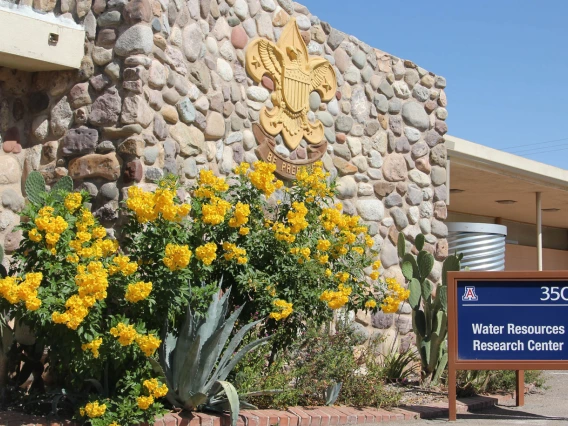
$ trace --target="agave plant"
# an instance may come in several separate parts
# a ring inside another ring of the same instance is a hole
[[[260,321],[250,323],[238,330],[229,342],[236,321],[243,308],[243,305],[226,318],[230,289],[222,295],[215,294],[205,317],[196,317],[189,307],[182,327],[177,337],[170,332],[166,333],[159,351],[160,362],[153,361],[155,370],[161,375],[169,389],[167,398],[172,405],[188,410],[202,409],[218,411],[231,411],[231,426],[236,426],[240,407],[255,408],[240,400],[237,392],[233,385],[225,380],[243,356],[267,342],[271,336],[255,340],[236,351],[247,332],[256,326]],[[245,396],[272,393],[272,391],[251,393]]]

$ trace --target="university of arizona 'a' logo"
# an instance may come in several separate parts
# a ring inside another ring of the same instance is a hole
[[[466,285],[464,294],[462,297],[462,301],[478,301],[478,297],[475,292],[475,286],[467,286]]]

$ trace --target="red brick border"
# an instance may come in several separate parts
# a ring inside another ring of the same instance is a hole
[[[290,407],[286,411],[276,410],[241,410],[237,426],[339,426],[363,424],[367,425],[379,423],[385,421],[396,421],[401,422],[421,418],[443,417],[448,415],[448,402],[440,402],[422,406],[403,406],[388,410],[369,407],[365,408],[358,408],[342,406],[322,407]],[[154,426],[230,426],[230,419],[228,415],[198,413],[171,413],[155,421]],[[0,415],[0,425],[5,426],[74,426],[74,422],[66,421],[52,421],[48,419],[14,412],[8,412],[2,411]],[[514,398],[514,394],[490,396],[477,396],[459,399],[457,409],[458,413],[487,408]]]

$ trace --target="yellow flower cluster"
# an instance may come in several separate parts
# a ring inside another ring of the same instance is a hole
[[[409,297],[410,291],[401,286],[394,278],[387,278],[386,280],[389,293],[383,300],[381,306],[381,310],[385,313],[393,313],[397,312],[400,304]]]
[[[37,242],[44,238],[48,248],[54,255],[56,253],[55,246],[59,240],[61,235],[68,227],[68,223],[60,216],[53,216],[54,208],[49,206],[47,206],[40,209],[37,217],[34,222],[37,228],[32,229],[28,234],[28,237],[33,241]],[[38,231],[46,232],[43,237]]]
[[[161,343],[161,340],[152,334],[144,335],[138,334],[133,325],[120,323],[117,326],[110,329],[110,334],[117,339],[122,346],[130,346],[134,341],[147,357],[152,356]]]
[[[244,204],[239,201],[235,207],[233,217],[229,221],[229,227],[240,227],[248,222],[250,213],[250,207],[248,204]]]
[[[144,353],[148,357],[152,356],[161,343],[161,340],[151,333],[147,335],[137,335],[136,342],[139,347]]]
[[[65,208],[71,213],[74,213],[81,205],[83,200],[81,195],[82,194],[74,192],[76,193],[70,193],[65,197],[64,204]]]
[[[106,411],[106,404],[101,404],[97,401],[86,403],[85,407],[80,409],[81,417],[86,415],[90,418],[95,418],[102,417]]]
[[[291,226],[291,233],[297,234],[303,230],[308,227],[309,223],[305,218],[308,212],[308,210],[304,204],[300,202],[293,202],[292,207],[293,209],[288,212],[287,215],[288,222]]]
[[[229,185],[227,183],[224,178],[216,177],[212,170],[205,170],[201,169],[199,177],[197,181],[198,185],[198,189],[194,190],[194,196],[197,197],[209,198],[209,199],[213,198],[216,194],[225,192],[229,189]]]
[[[225,220],[225,216],[231,207],[230,203],[216,196],[211,196],[210,203],[202,205],[202,221],[207,224],[213,225],[213,226],[221,224]]]
[[[32,228],[28,233],[28,237],[31,241],[38,242],[42,240],[43,238],[42,234],[38,232],[38,229],[36,228]]]
[[[349,250],[349,245],[353,245],[359,237],[362,245],[363,241],[369,247],[373,247],[374,241],[367,233],[367,226],[360,224],[360,216],[350,216],[345,214],[341,214],[342,205],[340,203],[331,208],[327,208],[323,209],[320,219],[325,230],[339,236],[336,244],[331,247],[331,253],[334,259],[346,254]],[[363,255],[365,251],[364,247],[356,246],[350,248],[356,253]]]
[[[217,258],[216,254],[217,246],[214,242],[210,242],[200,246],[195,249],[195,253],[197,258],[202,261],[205,265],[209,265]]]
[[[235,168],[235,173],[239,175],[246,175],[247,172],[250,168],[250,164],[245,162],[241,162],[240,165]]]
[[[379,278],[379,274],[378,270],[380,269],[381,265],[381,264],[380,260],[376,260],[372,265],[373,272],[369,273],[371,274],[369,275],[372,280],[376,280]]]
[[[370,309],[372,309],[376,307],[377,305],[376,301],[372,299],[371,299],[365,302],[365,308]]]
[[[36,311],[41,305],[41,301],[37,296],[37,290],[40,285],[43,278],[42,273],[27,273],[24,281],[21,281],[21,278],[13,277],[7,277],[3,279],[0,279],[0,295],[11,304],[15,304],[21,302],[25,302],[27,310]]]
[[[78,273],[75,277],[75,282],[78,288],[78,293],[81,298],[93,297],[97,300],[101,300],[105,299],[107,295],[108,279],[108,273],[100,261],[90,262],[85,268],[85,265],[79,265],[77,268]]]
[[[164,264],[172,271],[175,271],[187,267],[190,261],[192,254],[187,245],[179,245],[168,243],[165,250],[165,257],[162,259]]]
[[[148,297],[152,290],[152,282],[144,282],[140,281],[133,284],[129,284],[125,294],[125,298],[128,302],[132,303],[136,303],[145,299]]]
[[[103,342],[102,338],[96,338],[89,342],[84,344],[82,344],[81,349],[84,351],[90,350],[92,353],[94,358],[99,358],[99,348]]]
[[[168,388],[166,384],[160,384],[157,379],[153,378],[143,382],[143,385],[154,398],[160,398],[166,396],[168,392]]]
[[[149,408],[154,402],[154,400],[153,396],[139,396],[137,399],[137,404],[140,409],[145,410]]]
[[[310,259],[311,250],[307,247],[297,247],[290,249],[290,253],[294,255],[299,255],[298,262],[298,263],[302,264],[306,261]]]
[[[138,269],[138,264],[135,262],[131,262],[129,256],[118,255],[113,258],[113,263],[108,268],[109,275],[114,275],[120,273],[125,276],[133,275]]]
[[[279,241],[285,241],[289,243],[293,243],[294,242],[296,238],[295,236],[291,234],[291,228],[287,227],[283,224],[279,222],[276,222],[272,227],[272,229],[275,233],[275,238]]]
[[[107,297],[108,279],[108,273],[101,262],[97,261],[93,261],[86,266],[80,264],[77,268],[77,274],[75,277],[75,283],[78,288],[78,294],[70,297],[65,304],[66,312],[62,314],[56,311],[52,315],[52,321],[57,324],[66,324],[68,328],[75,330],[89,313],[89,309],[98,301],[103,300]]]
[[[106,239],[106,229],[100,226],[96,226],[89,231],[89,229],[95,225],[95,220],[91,212],[86,209],[82,209],[81,214],[75,225],[77,229],[76,238],[69,243],[70,248],[76,252],[76,254],[71,254],[67,256],[67,262],[76,263],[79,261],[79,256],[82,258],[93,258],[98,259],[109,256],[118,250],[118,242],[115,240]]]
[[[333,192],[327,184],[326,180],[330,175],[323,170],[323,163],[320,161],[314,163],[312,168],[310,169],[304,167],[299,170],[296,176],[296,184],[300,187],[306,189],[307,202],[313,202],[316,197],[323,197],[333,196]]]
[[[246,256],[246,250],[242,248],[237,247],[234,243],[224,242],[223,244],[223,248],[225,251],[224,258],[229,261],[236,258],[238,264],[246,264],[248,260]]]
[[[93,215],[90,210],[84,208],[80,211],[81,215],[75,226],[76,226],[77,230],[83,232],[87,231],[89,227],[91,227],[95,224],[95,220]]]
[[[277,321],[282,320],[288,317],[293,311],[293,304],[285,301],[285,300],[278,299],[273,302],[274,307],[278,310],[271,312],[269,316]]]
[[[160,385],[156,378],[152,378],[143,382],[143,386],[146,388],[150,395],[148,396],[141,396],[137,398],[137,403],[138,407],[144,410],[148,409],[154,402],[154,398],[160,398],[166,396],[168,392],[168,387],[164,384]]]
[[[175,199],[176,193],[174,188],[162,187],[158,188],[155,192],[147,192],[136,186],[133,186],[128,189],[128,198],[126,202],[126,207],[135,214],[139,223],[153,222],[161,216],[165,220],[178,222],[188,215],[191,209],[189,204],[176,205]]]
[[[117,326],[110,329],[110,333],[113,337],[118,338],[119,343],[123,346],[128,346],[133,343],[138,336],[137,332],[132,325],[128,324],[120,323]]]
[[[322,301],[326,301],[330,309],[337,309],[341,308],[349,301],[349,297],[352,291],[351,287],[344,286],[343,284],[339,284],[337,291],[326,290],[321,294],[320,299]]]
[[[276,168],[276,164],[261,162],[263,161],[258,161],[253,164],[255,170],[249,173],[249,178],[254,187],[262,191],[266,197],[270,197],[275,191],[283,186],[283,182],[279,180],[275,180],[274,172]]]
[[[324,252],[328,251],[331,246],[331,242],[325,239],[323,240],[319,239],[321,240],[318,240],[317,247],[316,245],[317,250]]]

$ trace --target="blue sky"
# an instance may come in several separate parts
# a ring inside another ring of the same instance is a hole
[[[379,49],[404,59],[410,59],[418,65],[447,78],[448,120],[449,134],[568,170],[568,0],[473,0],[400,1],[364,0],[300,0],[311,12],[338,29],[352,35]]]

